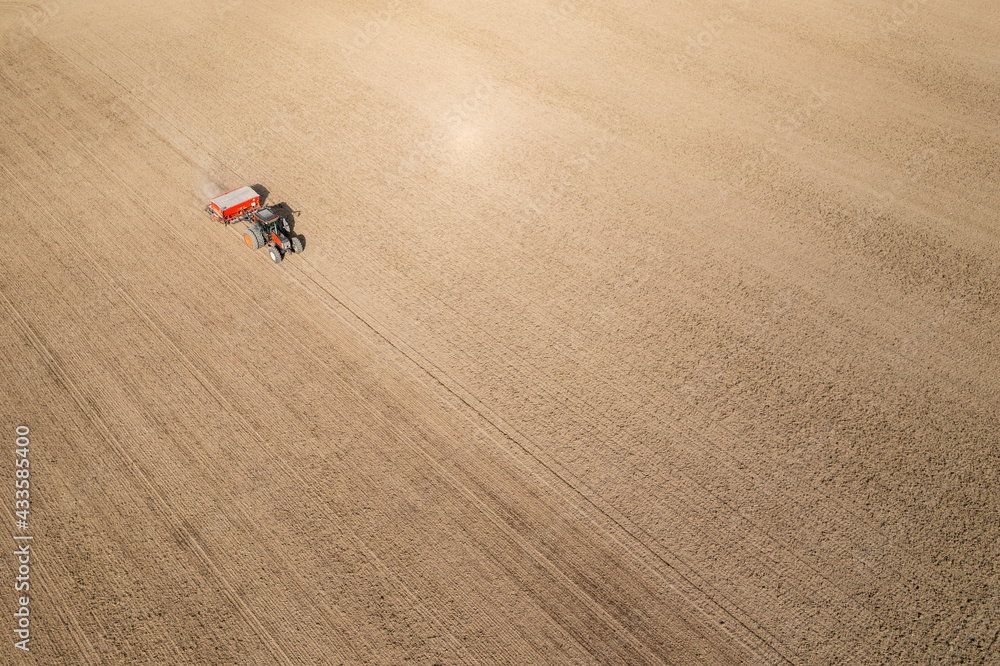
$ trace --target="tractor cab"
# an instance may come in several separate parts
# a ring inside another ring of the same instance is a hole
[[[283,231],[288,231],[286,221],[274,212],[269,206],[255,210],[252,214],[253,218],[251,222],[259,225],[266,235],[273,233],[280,233]]]
[[[254,216],[260,223],[265,224],[272,223],[277,216],[269,207],[254,211]]]

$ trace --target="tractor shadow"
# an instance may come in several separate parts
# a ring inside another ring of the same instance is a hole
[[[285,202],[270,205],[274,212],[288,221],[289,231],[291,235],[296,236],[301,240],[304,252],[307,247],[307,242],[305,236],[296,233],[296,221],[295,217],[298,211],[293,211],[291,207]],[[263,202],[263,194],[262,199]]]
[[[259,198],[259,205],[263,207],[267,205],[266,200],[270,193],[268,189],[262,185],[256,184],[250,187],[258,194]]]
[[[281,201],[281,203],[269,205],[274,212],[288,221],[289,231],[293,236],[298,235],[302,243],[303,252],[308,244],[305,237],[295,233],[295,216],[298,211],[293,211],[287,203]],[[264,186],[260,184],[255,184],[250,187],[259,195],[259,205],[262,207],[267,206],[267,199],[271,192]]]

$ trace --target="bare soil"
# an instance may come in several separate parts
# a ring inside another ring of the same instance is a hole
[[[0,664],[1000,664],[1000,462],[1000,304],[997,209],[1000,198],[1000,7],[992,0],[797,3],[790,0],[676,2],[386,0],[48,1],[0,3],[0,200],[4,246],[0,269],[0,423],[13,451],[15,425],[31,427],[32,652],[1,646]],[[245,184],[262,186],[268,204],[285,203],[307,247],[276,266],[201,211],[209,197]],[[5,635],[12,644],[15,559],[0,557]],[[6,544],[15,528],[12,464],[1,476]]]

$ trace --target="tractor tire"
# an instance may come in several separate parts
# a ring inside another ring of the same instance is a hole
[[[282,253],[280,249],[275,246],[271,246],[269,252],[272,261],[276,264],[280,263],[282,259]]]
[[[256,227],[250,227],[244,233],[244,240],[250,249],[254,251],[258,249],[265,243],[261,231]]]
[[[301,238],[297,236],[293,236],[291,240],[292,251],[297,254],[301,253],[303,250],[303,243]]]

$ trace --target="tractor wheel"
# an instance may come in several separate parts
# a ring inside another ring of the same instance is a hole
[[[260,230],[256,227],[250,227],[244,233],[244,238],[245,242],[251,250],[258,250],[263,244],[264,240]]]
[[[271,246],[269,252],[270,256],[273,262],[276,264],[280,263],[282,259],[282,253],[280,249],[275,246]]]
[[[303,251],[303,243],[301,238],[295,235],[291,240],[291,246],[294,253],[298,254]]]

